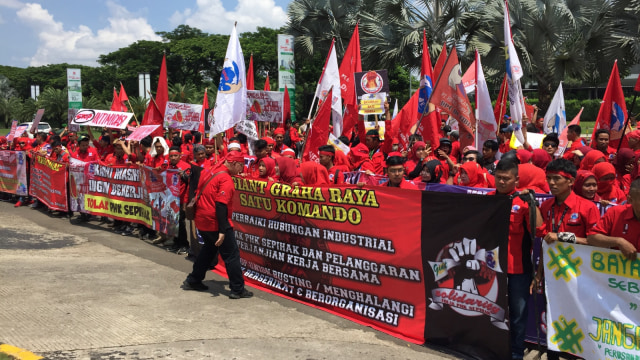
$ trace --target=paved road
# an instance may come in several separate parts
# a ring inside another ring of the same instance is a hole
[[[212,273],[207,276],[210,292],[202,293],[181,290],[180,285],[192,266],[184,258],[132,237],[125,237],[111,233],[96,222],[80,224],[76,221],[53,217],[46,212],[23,207],[15,209],[11,203],[0,203],[0,341],[26,349],[51,359],[281,359],[457,359],[456,355],[408,343],[372,329],[310,307],[254,289],[255,296],[251,299],[230,300],[227,280]]]

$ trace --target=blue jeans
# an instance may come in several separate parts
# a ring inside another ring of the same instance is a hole
[[[510,326],[511,347],[512,359],[523,359],[525,347],[524,342],[527,325],[527,319],[528,315],[527,306],[530,286],[532,279],[531,274],[508,274],[508,289]]]

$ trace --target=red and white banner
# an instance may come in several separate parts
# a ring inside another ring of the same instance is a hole
[[[75,115],[71,123],[75,125],[114,128],[125,129],[133,115],[133,113],[111,111],[90,109],[80,109]]]
[[[146,137],[147,136],[153,133],[160,125],[142,125],[135,129],[126,139],[127,140],[139,141]]]
[[[172,102],[167,102],[165,110],[164,122],[164,126],[170,128],[184,130],[192,130],[196,131],[199,129],[200,119],[202,108],[202,104],[192,104]]]
[[[65,211],[69,210],[67,199],[67,164],[52,160],[38,154],[34,154],[32,158],[29,192],[30,195],[35,197],[52,210]]]
[[[22,151],[13,151],[5,150],[0,152],[0,192],[9,193],[24,196],[28,194],[26,175],[26,162],[27,160],[26,153]]]
[[[267,91],[247,90],[247,120],[280,123],[283,121],[283,112],[284,92],[274,91]]]

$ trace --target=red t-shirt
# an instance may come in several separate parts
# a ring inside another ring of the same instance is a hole
[[[518,197],[515,197],[512,202],[510,218],[508,241],[508,274],[520,274],[532,272],[531,256],[532,242],[532,238],[530,231],[529,204]],[[496,195],[495,191],[486,194],[489,195]],[[511,196],[515,191],[510,194]]]
[[[88,148],[86,152],[82,152],[78,149],[76,152],[72,153],[72,157],[85,162],[96,161],[99,159],[96,150],[91,148]]]
[[[98,155],[101,161],[102,159],[104,162],[108,155],[112,154],[114,151],[114,145],[110,144],[104,147],[100,145],[100,142],[96,140],[93,140],[93,144],[96,149]]]
[[[115,154],[111,153],[113,154],[108,154],[108,155],[104,161],[105,166],[106,165],[125,165],[130,163],[131,162],[129,158],[125,153],[122,158],[119,158],[115,156]]]
[[[203,192],[196,205],[195,215],[194,219],[196,227],[199,231],[218,231],[218,223],[216,213],[215,203],[219,202],[227,205],[228,209],[228,220],[232,227],[233,225],[231,221],[234,184],[232,178],[223,162],[214,168],[202,170],[197,191]],[[208,181],[211,176],[222,171],[222,173],[218,175],[207,184],[206,188],[203,189],[204,183]]]
[[[188,201],[188,183],[183,182],[185,181],[180,180],[179,182],[180,186],[180,195],[181,203],[185,205]],[[177,169],[183,171],[189,169],[191,169],[191,166],[187,163],[181,160],[179,160],[177,164],[175,166],[169,164],[168,168],[171,169]]]
[[[635,217],[631,203],[626,205],[620,205],[611,207],[598,222],[596,226],[589,231],[588,235],[599,234],[614,237],[621,237],[628,241],[638,249],[640,246],[640,222]]]
[[[149,152],[145,156],[144,162],[143,164],[150,167],[154,169],[159,167],[163,170],[167,168],[169,163],[168,156],[164,155],[158,155],[154,157],[151,156]]]
[[[377,149],[371,156],[371,162],[373,166],[373,171],[377,174],[382,175],[384,174],[385,162],[384,154],[381,149]]]
[[[541,205],[541,211],[544,222],[543,226],[537,229],[537,236],[543,237],[550,232],[569,232],[574,233],[576,237],[585,238],[587,234],[600,218],[600,213],[595,204],[591,201],[576,195],[572,190],[569,195],[562,205],[557,205],[555,197],[547,200]],[[561,224],[557,230],[553,228],[553,218],[555,218],[555,225]]]

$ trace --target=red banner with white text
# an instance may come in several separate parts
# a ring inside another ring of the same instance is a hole
[[[32,158],[30,174],[30,182],[29,191],[30,195],[35,197],[52,210],[63,211],[65,212],[69,210],[67,199],[67,164],[49,159],[38,154],[34,154]]]

